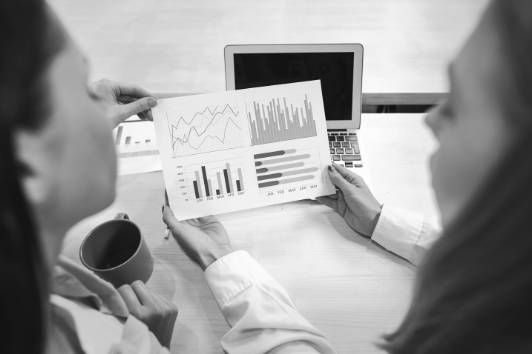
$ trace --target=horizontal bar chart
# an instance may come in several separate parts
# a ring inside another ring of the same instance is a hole
[[[268,179],[279,178],[287,176],[299,175],[300,174],[310,173],[318,171],[318,167],[311,167],[313,168],[308,168],[304,169],[296,170],[282,172],[265,175],[258,176],[259,181]]]
[[[285,149],[276,151],[264,152],[254,154],[255,169],[259,189],[288,184],[295,184],[307,181],[316,180],[321,180],[319,149]]]
[[[256,154],[254,155],[254,159],[259,159],[277,156],[280,156],[288,154],[292,154],[296,152],[296,149],[288,149],[286,150],[282,150],[266,153]]]
[[[296,162],[298,163],[294,163],[283,165],[268,167],[261,168],[257,169],[256,170],[257,173],[262,173],[271,172],[289,169],[291,168],[295,168],[304,166],[304,162]]]
[[[261,183],[259,183],[259,188],[262,188],[286,184],[299,182],[306,181],[313,179],[315,177],[312,175],[307,175],[309,176],[305,176],[293,178],[282,180],[276,181],[272,181]]]
[[[284,162],[293,161],[310,158],[310,154],[301,154],[303,155],[299,155],[281,158],[274,159],[263,161],[256,161],[254,166],[258,166],[269,165]]]

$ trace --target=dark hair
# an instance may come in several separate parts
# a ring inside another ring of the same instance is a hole
[[[516,0],[497,0],[492,2],[486,14],[497,26],[502,58],[497,90],[499,101],[509,126],[515,133],[515,140],[505,157],[487,178],[466,208],[433,247],[421,268],[412,304],[404,321],[395,333],[385,336],[387,342],[382,347],[393,354],[440,353],[532,353],[532,214],[532,2]]]
[[[14,133],[17,129],[38,130],[44,122],[49,112],[45,77],[48,66],[61,46],[57,33],[58,29],[50,15],[50,11],[42,0],[1,0],[0,5],[0,188],[0,278],[2,282],[0,289],[0,308],[2,327],[0,334],[0,345],[3,353],[39,353],[44,351],[48,302],[47,276],[39,240],[30,209],[22,189],[20,181],[21,175],[28,172],[15,158]]]

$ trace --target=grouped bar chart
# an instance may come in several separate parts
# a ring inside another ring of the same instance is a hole
[[[257,175],[258,187],[261,189],[283,185],[292,184],[297,184],[301,185],[309,182],[316,183],[321,182],[319,151],[315,148],[309,149],[288,149],[256,154],[254,156],[255,171]]]
[[[209,200],[216,196],[230,195],[234,195],[245,191],[244,175],[242,163],[239,159],[226,162],[214,162],[206,164],[193,166],[188,166],[185,170],[189,194],[197,199],[207,198]]]
[[[305,94],[304,96],[286,97],[279,98],[266,101],[255,101],[246,103],[247,116],[250,129],[251,141],[251,145],[259,145],[305,138],[317,136],[316,125],[313,114],[312,103]]]

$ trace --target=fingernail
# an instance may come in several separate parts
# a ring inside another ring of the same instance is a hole
[[[334,168],[330,165],[329,164],[328,169],[330,172],[334,172]]]
[[[148,102],[151,107],[155,107],[157,103],[156,99],[152,97],[152,98],[149,99]]]

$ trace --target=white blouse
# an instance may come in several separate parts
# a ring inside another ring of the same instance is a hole
[[[225,352],[250,354],[269,353],[336,353],[323,334],[304,318],[297,310],[283,287],[276,281],[245,251],[236,251],[216,261],[207,268],[204,274],[218,305],[231,328],[223,338],[221,344]],[[86,353],[167,353],[166,348],[162,348],[152,333],[141,323],[129,314],[116,290],[107,283],[73,262],[62,258],[63,265],[67,265],[68,270],[58,267],[69,285],[65,286],[51,298],[53,305],[70,314],[72,323],[78,336],[77,340]],[[421,263],[428,250],[437,239],[439,231],[424,220],[423,215],[401,209],[384,206],[375,230],[371,239],[417,266]],[[94,298],[96,306],[91,307],[82,302],[83,296],[87,296],[87,292]],[[86,289],[81,291],[75,287]]]

